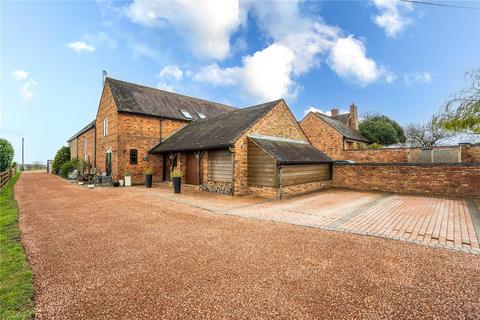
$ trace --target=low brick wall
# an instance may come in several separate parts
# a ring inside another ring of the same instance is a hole
[[[412,148],[407,147],[403,148],[392,148],[372,149],[342,150],[342,160],[352,160],[358,163],[405,163],[409,161],[409,152],[414,152],[421,149],[419,148]],[[480,162],[480,145],[462,145],[460,148],[462,162],[467,163]],[[457,151],[460,146],[439,146],[434,148],[434,150],[449,150],[453,152]]]
[[[331,180],[327,180],[325,181],[319,181],[300,184],[293,185],[289,186],[283,186],[280,193],[280,187],[261,187],[249,186],[249,194],[261,197],[268,198],[286,198],[309,193],[320,190],[329,188],[331,184]]]
[[[480,163],[424,164],[398,163],[358,163],[354,164],[334,164],[333,169],[333,176],[332,187],[337,187],[361,190],[372,190],[403,193],[421,193],[433,195],[454,196],[480,197]]]
[[[319,181],[295,185],[287,186],[282,187],[282,198],[292,197],[293,196],[300,195],[316,191],[329,188],[331,184],[331,180],[326,180],[328,181]]]

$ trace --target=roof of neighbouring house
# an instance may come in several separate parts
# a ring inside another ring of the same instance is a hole
[[[191,121],[201,119],[199,113],[203,114],[207,119],[229,111],[235,110],[238,108],[222,104],[196,98],[157,89],[127,82],[110,78],[106,78],[105,83],[109,85],[113,97],[119,112],[153,116]],[[187,111],[191,116],[191,118],[186,117],[181,110]]]
[[[357,131],[354,129],[349,127],[341,121],[328,116],[319,112],[314,112],[314,113],[328,124],[335,129],[346,138],[358,141],[365,142],[369,143],[369,140],[362,135]]]
[[[300,140],[294,140],[268,136],[250,135],[249,138],[256,144],[277,160],[279,164],[298,164],[321,163],[328,163],[332,162],[332,159],[324,153],[313,147],[310,143]]]
[[[199,150],[227,148],[233,144],[239,137],[243,133],[264,116],[275,106],[282,100],[269,102],[254,106],[224,113],[214,118],[196,121],[187,125],[149,151],[152,153],[173,152],[182,151]]]
[[[86,126],[79,131],[73,136],[69,139],[66,141],[69,142],[87,131],[95,127],[96,120],[94,120],[91,122]]]
[[[341,122],[347,126],[349,125],[350,115],[350,113],[342,113],[344,114],[339,114],[335,116],[332,116],[330,117]]]

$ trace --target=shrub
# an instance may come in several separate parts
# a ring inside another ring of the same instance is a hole
[[[383,148],[383,145],[376,143],[375,143],[368,145],[368,148],[371,149],[378,149]]]
[[[53,173],[58,174],[60,174],[60,171],[63,164],[70,160],[70,148],[65,146],[62,146],[57,152],[53,161],[52,166]]]
[[[174,177],[182,177],[184,175],[182,171],[179,169],[174,169],[175,170],[172,170],[171,175],[172,179]]]
[[[1,138],[0,139],[0,172],[2,172],[10,168],[13,158],[14,154],[14,150],[11,144],[8,140]]]
[[[65,162],[61,165],[59,172],[60,171],[62,176],[65,178],[67,178],[69,173],[74,171],[76,169],[75,162],[75,161],[70,160]]]

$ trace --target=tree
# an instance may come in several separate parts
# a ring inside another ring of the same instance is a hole
[[[404,143],[406,140],[405,134],[402,127],[398,123],[391,119],[386,116],[379,114],[366,114],[363,119],[359,125],[359,129],[360,133],[370,140],[371,142],[383,145],[389,145],[399,143]]]
[[[418,147],[430,148],[434,146],[438,143],[453,136],[454,134],[445,130],[442,126],[438,118],[434,116],[430,120],[425,123],[421,124],[411,124],[407,126],[405,130],[407,141],[411,146]]]
[[[11,144],[8,140],[1,138],[0,139],[0,172],[2,172],[10,168],[13,158],[14,154],[14,150]]]
[[[65,146],[62,146],[57,152],[53,161],[52,165],[52,169],[55,174],[59,174],[62,165],[66,162],[70,160],[70,148]]]
[[[458,92],[449,98],[444,105],[442,113],[440,117],[440,123],[445,130],[460,132],[471,132],[480,134],[480,68],[466,73],[465,77],[470,83],[471,86]]]

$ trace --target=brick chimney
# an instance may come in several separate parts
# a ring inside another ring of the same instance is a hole
[[[350,119],[349,126],[354,129],[357,130],[358,130],[358,117],[357,108],[355,104],[353,102],[350,106]]]
[[[332,108],[331,111],[331,116],[337,116],[339,111],[337,108]]]

